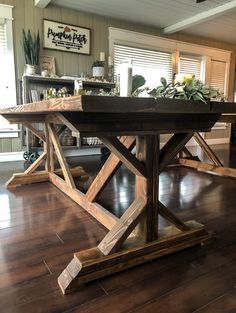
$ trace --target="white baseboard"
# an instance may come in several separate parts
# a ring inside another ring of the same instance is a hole
[[[82,149],[78,148],[76,149],[72,149],[64,150],[64,153],[66,157],[79,156],[85,156],[96,155],[100,155],[101,153],[101,149],[99,148],[84,148]]]
[[[10,161],[8,162],[15,161],[22,161],[24,160],[23,155],[24,152],[10,152],[8,153],[0,153],[0,162],[6,162]]]
[[[230,138],[217,138],[213,139],[206,139],[204,140],[208,143],[207,144],[211,145],[224,144],[229,144],[230,142]]]
[[[217,138],[213,139],[205,139],[205,140],[209,146],[210,145],[224,144],[228,144],[230,143],[230,139],[228,138]],[[190,139],[190,141],[185,145],[188,146],[196,146],[198,145],[194,139]],[[164,146],[165,142],[161,142],[160,145],[162,147]]]

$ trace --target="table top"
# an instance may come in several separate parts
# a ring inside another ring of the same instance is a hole
[[[143,98],[121,97],[99,96],[74,96],[63,98],[53,98],[49,100],[26,104],[0,110],[1,114],[12,123],[35,122],[44,122],[47,118],[47,122],[54,114],[61,113],[71,123],[75,126],[80,133],[85,136],[110,136],[144,134],[166,133],[177,132],[187,132],[210,131],[211,128],[223,113],[236,113],[236,105],[233,103],[211,102],[206,104],[200,101],[196,101],[162,98]]]
[[[21,114],[28,113],[33,114],[59,112],[92,112],[115,113],[193,113],[236,113],[236,107],[235,103],[211,102],[206,104],[200,101],[184,100],[177,99],[159,98],[155,99],[151,98],[114,97],[106,96],[71,96],[73,97],[58,98],[20,105],[10,108],[0,109],[0,114]]]

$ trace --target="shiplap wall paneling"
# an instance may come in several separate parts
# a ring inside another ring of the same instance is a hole
[[[75,53],[67,52],[65,53],[63,53],[63,61],[64,73],[62,74],[69,74],[78,75],[79,73],[79,55]],[[75,10],[71,10],[69,11],[65,9],[62,9],[62,21],[63,23],[67,23],[73,25],[77,25],[77,18],[78,12]]]
[[[91,66],[93,62],[93,58],[94,52],[93,53],[94,45],[94,34],[93,25],[94,17],[87,13],[77,11],[77,23],[79,26],[86,27],[91,29],[91,56],[79,54],[78,58],[79,60],[78,69],[80,73],[83,73],[83,75],[90,74],[91,72]]]
[[[107,19],[99,16],[95,16],[97,17],[94,17],[93,34],[94,34],[93,45],[93,50],[94,60],[99,60],[99,54],[101,51],[105,52],[106,60],[107,62],[108,52],[108,39],[109,35],[108,30],[108,26]]]
[[[63,56],[63,52],[55,50],[47,49],[43,49],[42,53],[43,55],[47,55],[55,57],[56,67],[56,72],[58,75],[62,75],[68,70],[64,67]],[[57,22],[62,22],[62,10],[67,10],[53,5],[49,5],[46,9],[43,9],[44,14],[43,15],[44,18],[50,20],[59,21]],[[41,9],[35,8],[38,10],[43,10]],[[43,44],[43,37],[42,39],[42,46]],[[41,21],[41,25],[43,22],[44,21]]]

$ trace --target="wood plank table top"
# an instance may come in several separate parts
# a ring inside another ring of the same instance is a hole
[[[51,120],[53,114],[62,113],[70,123],[76,124],[76,128],[80,132],[81,136],[96,136],[97,134],[104,135],[108,133],[111,135],[128,135],[157,133],[184,132],[192,130],[195,132],[200,131],[208,131],[220,117],[222,113],[236,113],[236,105],[233,103],[227,103],[211,102],[206,104],[199,101],[191,101],[175,99],[160,98],[156,99],[152,98],[142,98],[99,96],[73,96],[64,98],[53,98],[49,100],[21,105],[10,108],[0,110],[1,114],[12,123],[45,121],[48,115],[51,115]]]
[[[184,113],[236,113],[236,107],[235,103],[217,102],[204,103],[200,101],[184,100],[177,99],[159,98],[156,99],[152,98],[112,97],[108,96],[89,96],[83,95],[81,96],[74,96],[62,98],[54,98],[37,102],[20,105],[10,108],[0,109],[0,114],[23,114],[27,113],[34,114],[46,114],[54,112],[90,112],[99,113],[97,112],[106,113],[177,113],[175,114]]]

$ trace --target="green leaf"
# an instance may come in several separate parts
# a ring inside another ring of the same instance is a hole
[[[160,82],[161,80],[161,84],[165,87],[167,86],[167,82],[165,78],[163,77],[161,77]]]
[[[22,30],[23,36],[23,47],[25,56],[25,60],[26,64],[37,65],[39,64],[39,56],[40,46],[40,42],[39,31],[36,38],[34,35],[34,38],[33,38],[29,29],[27,32],[27,34],[24,29]]]
[[[145,84],[146,82],[145,78],[141,75],[136,75],[132,77],[132,94],[139,88]]]

